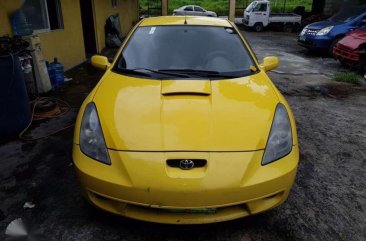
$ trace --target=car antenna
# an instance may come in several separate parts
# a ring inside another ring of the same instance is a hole
[[[185,13],[185,19],[184,24],[187,25],[187,15]]]

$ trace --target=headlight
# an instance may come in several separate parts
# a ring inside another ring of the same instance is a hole
[[[275,161],[287,155],[291,152],[292,148],[292,135],[291,126],[288,114],[286,109],[283,104],[278,104],[275,114],[270,133],[262,161],[262,166]]]
[[[86,107],[83,115],[80,132],[80,147],[82,152],[86,155],[100,162],[107,164],[111,164],[106,145],[100,124],[96,108],[94,103],[89,103]]]
[[[317,35],[324,36],[322,35],[327,35],[332,29],[334,26],[331,26],[324,28],[320,30],[317,34]]]
[[[308,28],[308,26],[304,27],[305,28],[301,31],[300,35],[304,35],[306,32]]]

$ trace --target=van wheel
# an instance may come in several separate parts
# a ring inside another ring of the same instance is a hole
[[[262,23],[257,23],[254,25],[254,29],[256,32],[260,32],[263,31],[263,27],[264,28]]]
[[[287,33],[292,33],[294,29],[294,28],[293,24],[285,24],[283,27],[283,31]]]

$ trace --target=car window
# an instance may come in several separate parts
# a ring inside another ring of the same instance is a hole
[[[239,35],[234,29],[221,27],[193,26],[153,26],[139,27],[133,34],[126,46],[123,50],[115,67],[116,70],[126,69],[175,70],[181,70],[185,69],[211,71],[223,73],[232,73],[236,76],[243,76],[244,71],[248,75],[247,73],[251,66],[255,66],[254,61]]]
[[[265,3],[260,3],[262,4],[257,4],[254,9],[254,11],[259,12],[266,12],[267,10],[267,4]]]
[[[366,15],[362,17],[359,21],[359,25],[363,28],[365,28],[366,26]]]
[[[330,18],[331,21],[340,22],[348,22],[356,18],[366,11],[366,9],[364,8],[352,8],[350,9],[342,9],[336,14]]]
[[[186,7],[184,10],[187,11],[193,11],[193,7],[191,6]]]
[[[252,2],[247,8],[246,10],[247,12],[251,12],[255,7],[257,3],[256,2]]]
[[[204,9],[200,7],[196,6],[194,7],[195,11],[200,12],[204,12]]]

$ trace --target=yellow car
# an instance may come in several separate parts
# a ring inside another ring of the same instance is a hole
[[[106,71],[103,77],[83,103],[78,116],[74,135],[73,158],[78,177],[87,198],[92,204],[106,211],[135,219],[169,224],[197,224],[217,222],[235,219],[262,212],[280,205],[286,200],[296,175],[299,157],[298,143],[294,118],[287,102],[266,74],[280,63],[276,57],[267,57],[259,64],[250,47],[235,25],[227,20],[203,17],[170,16],[144,19],[133,29],[121,47],[112,64],[103,56],[93,56],[92,65]]]

